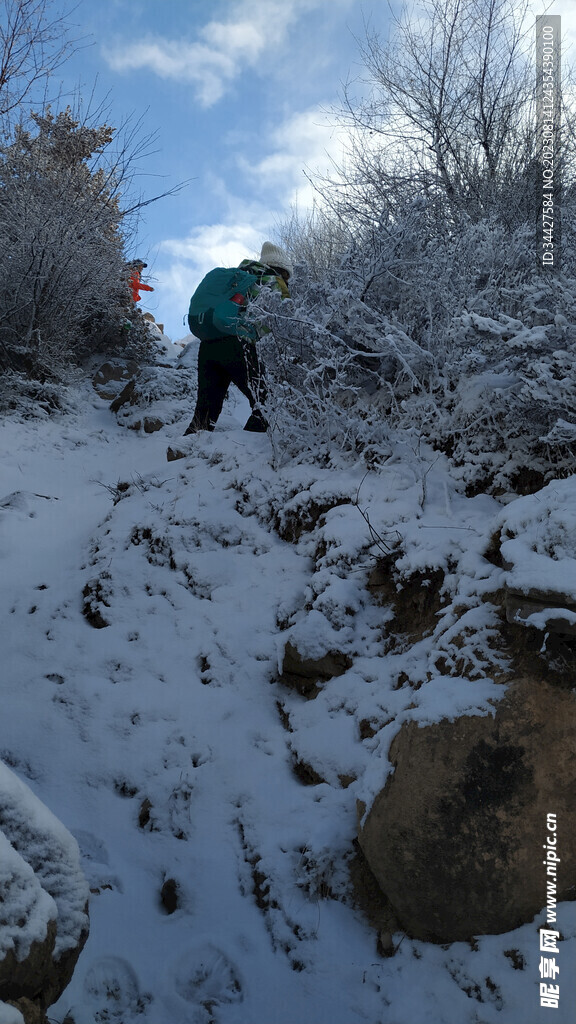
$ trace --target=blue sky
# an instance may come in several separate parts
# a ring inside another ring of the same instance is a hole
[[[146,198],[192,178],[186,190],[145,208],[130,255],[146,258],[148,279],[156,292],[143,294],[142,308],[152,311],[173,341],[188,333],[183,323],[190,295],[205,272],[215,265],[233,265],[246,256],[255,256],[296,202],[301,211],[311,204],[314,194],[304,171],[326,171],[341,156],[344,138],[328,111],[340,106],[344,81],[358,82],[363,74],[360,50],[367,22],[386,39],[391,12],[387,0],[268,0],[264,3],[228,0],[82,0],[72,15],[75,36],[83,38],[82,48],[62,70],[66,89],[79,82],[86,98],[95,86],[95,102],[107,97],[109,122],[117,126],[129,115],[143,118],[143,133],[158,133],[153,153],[139,164],[143,172],[137,183]],[[563,31],[573,38],[576,19],[575,0],[554,0],[551,11],[563,15]],[[549,5],[534,0],[534,14]],[[392,11],[399,12],[400,0],[391,0]]]
[[[144,131],[159,133],[154,153],[140,164],[144,173],[138,183],[145,196],[156,194],[184,180],[192,179],[186,190],[145,208],[131,255],[142,255],[148,263],[147,275],[156,292],[143,294],[142,308],[151,310],[174,340],[188,333],[182,323],[191,293],[205,272],[215,265],[233,265],[244,257],[256,255],[296,202],[301,210],[311,203],[313,193],[303,170],[328,170],[330,156],[339,157],[343,140],[327,110],[338,105],[344,82],[362,75],[358,41],[365,36],[365,21],[386,36],[389,14],[387,3],[352,0],[268,0],[263,4],[234,0],[116,0],[82,1],[72,16],[75,36],[84,36],[83,49],[62,69],[67,87],[79,81],[87,98],[97,77],[96,100],[108,95],[110,123],[117,125],[129,113],[144,117]]]

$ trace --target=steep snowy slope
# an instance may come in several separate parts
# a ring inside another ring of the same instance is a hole
[[[78,839],[91,892],[91,934],[70,986],[50,1015],[60,1022],[69,1012],[76,1024],[356,1024],[519,1024],[550,1019],[538,1006],[539,956],[536,923],[509,934],[443,948],[395,936],[397,951],[389,960],[377,954],[376,935],[350,899],[348,865],[354,854],[357,799],[368,800],[386,780],[388,745],[403,720],[431,721],[465,712],[489,714],[502,689],[489,678],[489,657],[477,653],[493,626],[489,606],[479,609],[477,596],[495,583],[480,556],[500,509],[492,499],[458,497],[442,462],[424,461],[399,448],[381,473],[366,476],[364,467],[321,469],[288,463],[274,470],[268,436],[245,434],[230,407],[213,434],[193,437],[188,458],[167,464],[166,445],[181,438],[183,421],[149,435],[120,426],[104,402],[86,388],[70,417],[6,418],[0,425],[4,455],[0,476],[1,617],[3,624],[0,754]],[[385,656],[382,637],[387,611],[374,603],[365,585],[379,550],[363,510],[391,546],[401,535],[407,572],[436,565],[448,573],[456,552],[467,572],[451,585],[476,637],[462,656],[475,660],[475,673],[430,681],[428,670],[434,639]],[[310,701],[282,685],[277,674],[287,638],[312,656],[337,645],[353,666]],[[561,908],[565,938],[574,934],[574,918]],[[380,722],[375,734],[362,738],[361,722]],[[419,685],[397,685],[403,672]]]

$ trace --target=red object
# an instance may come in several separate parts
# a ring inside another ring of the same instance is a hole
[[[135,269],[129,274],[128,282],[133,301],[136,303],[141,299],[140,292],[141,290],[153,292],[154,288],[146,284],[141,281],[139,271]]]
[[[244,305],[246,302],[246,297],[240,293],[237,293],[231,297],[231,300],[239,305]]]

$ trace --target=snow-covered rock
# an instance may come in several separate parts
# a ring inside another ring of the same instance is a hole
[[[108,400],[113,400],[129,381],[133,379],[138,370],[138,366],[135,361],[116,358],[111,358],[100,365],[92,379],[94,389],[101,398]]]
[[[497,524],[499,556],[506,571],[505,584],[506,588],[505,603],[508,621],[532,627],[545,632],[576,635],[576,476],[561,480],[554,480],[536,493],[513,501],[500,516]]]
[[[77,843],[64,827],[21,780],[4,764],[0,762],[0,1000],[9,1001],[30,1000],[41,1013],[58,999],[70,981],[76,962],[88,935],[88,887],[80,867]],[[13,1019],[3,1012],[0,1001],[0,1021]],[[22,1004],[25,1021],[30,1016]]]
[[[414,721],[405,724],[391,744],[389,757],[396,770],[373,804],[360,831],[360,843],[371,868],[404,929],[414,938],[443,942],[465,941],[476,935],[503,933],[531,921],[547,903],[549,882],[554,884],[554,902],[569,898],[576,884],[576,853],[567,838],[576,833],[576,812],[573,795],[576,779],[576,697],[573,691],[525,677],[512,685],[493,716],[460,717],[454,721],[446,720],[420,728]],[[563,840],[555,836],[560,821]]]
[[[315,696],[321,683],[327,680],[341,675],[351,667],[352,661],[349,655],[339,650],[340,637],[321,612],[313,610],[291,630],[290,637],[285,644],[280,677],[280,682],[307,696]]]

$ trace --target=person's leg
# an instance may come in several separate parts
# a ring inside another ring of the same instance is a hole
[[[214,341],[200,343],[198,355],[198,390],[196,406],[192,420],[184,434],[190,434],[202,429],[213,430],[221,412],[231,378],[221,359],[223,347],[221,343],[227,339],[218,339]]]
[[[268,425],[259,406],[265,402],[266,396],[266,391],[263,368],[254,344],[235,339],[234,359],[228,366],[232,382],[236,385],[249,401],[252,412],[244,428],[252,431],[263,432],[267,429]]]

